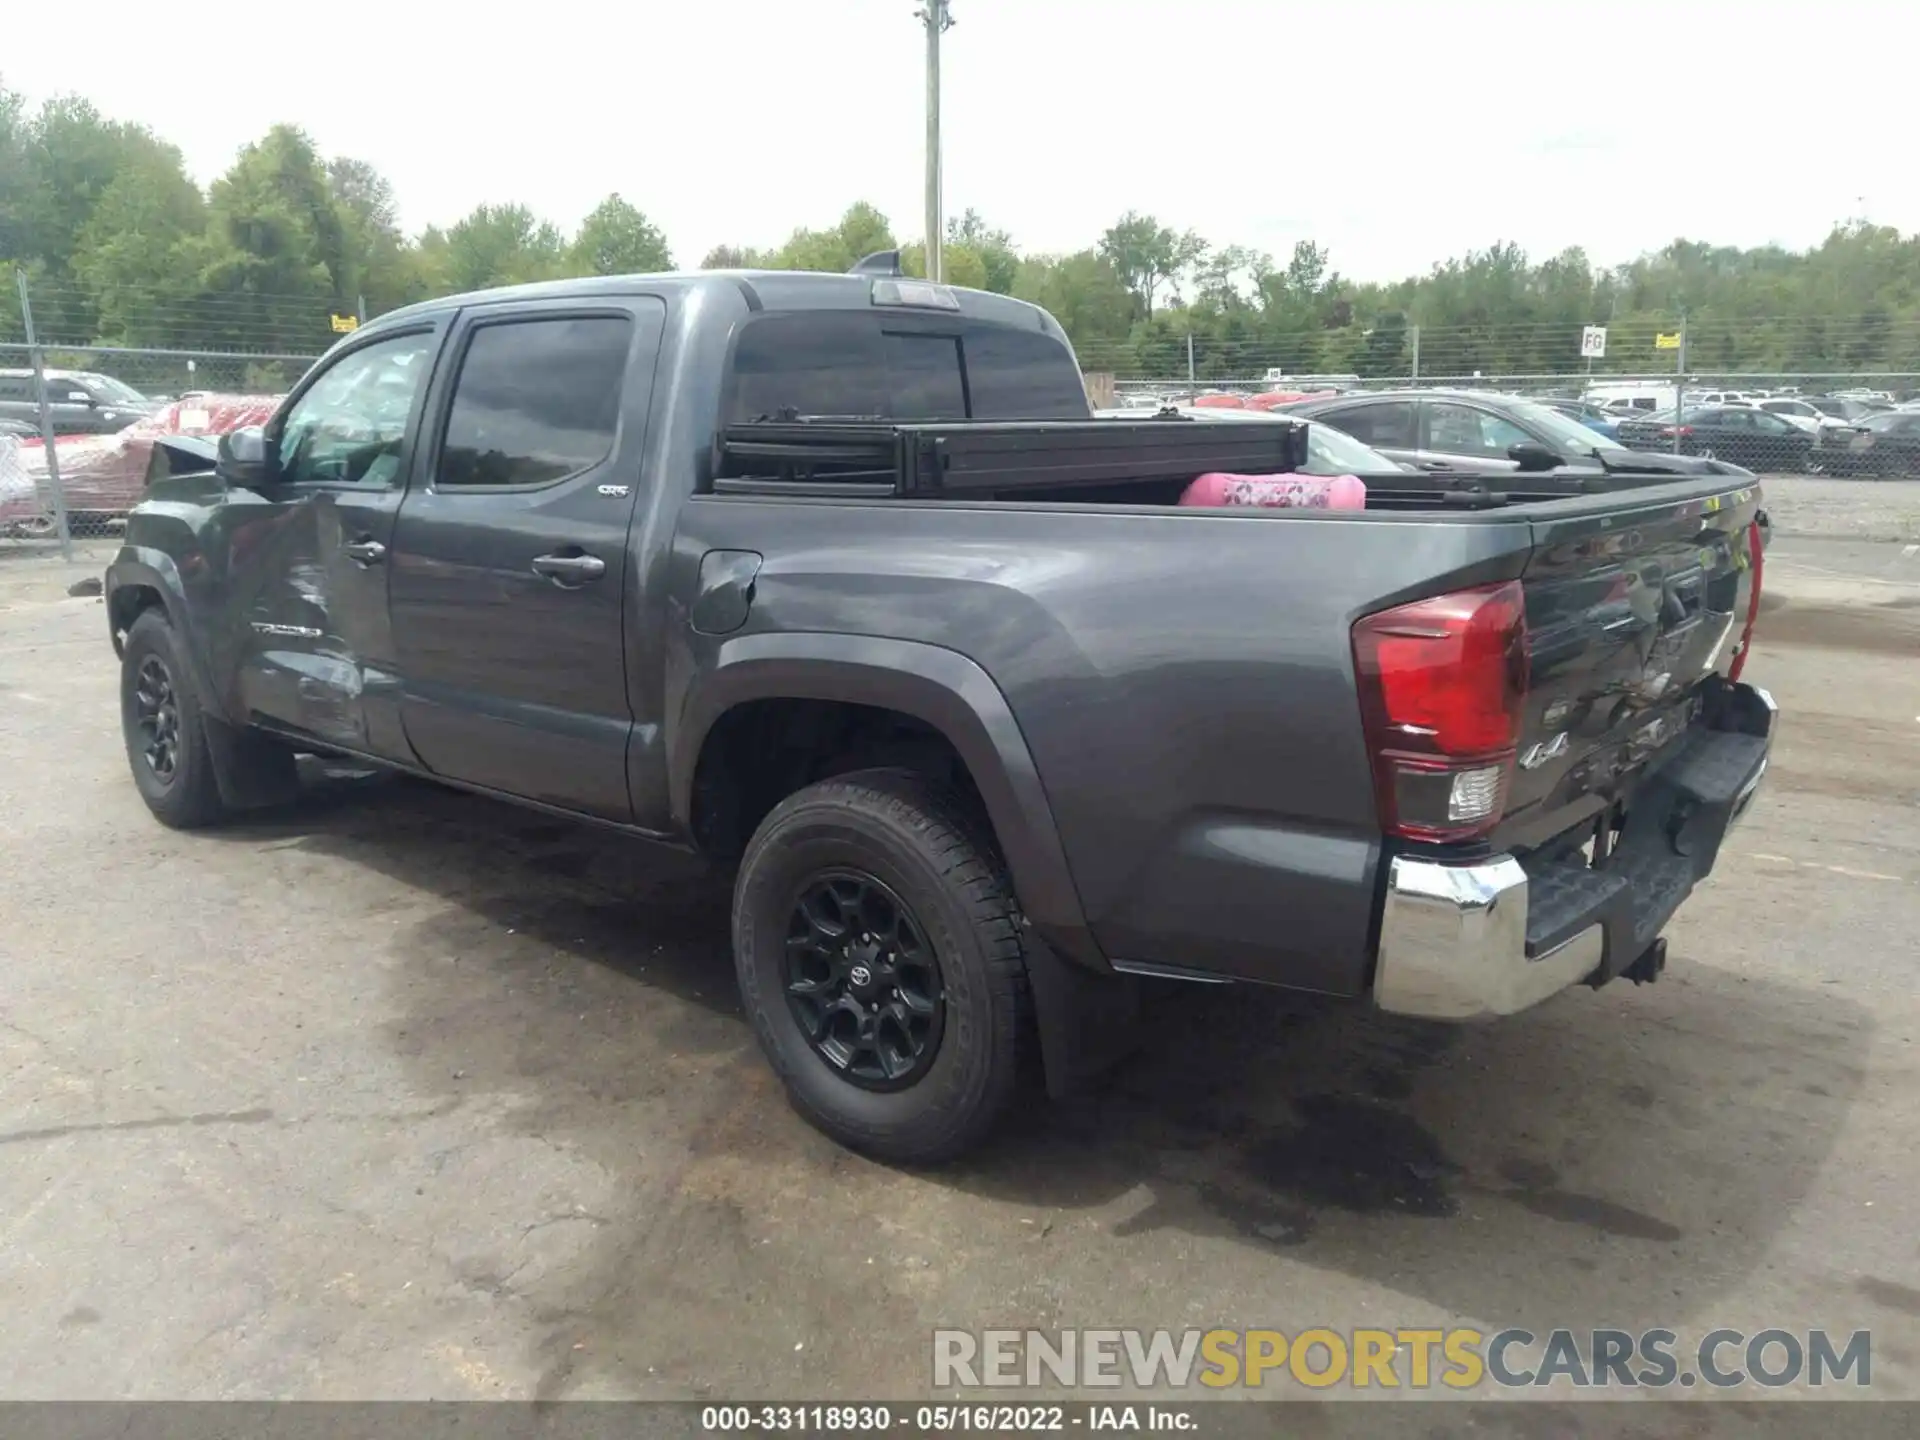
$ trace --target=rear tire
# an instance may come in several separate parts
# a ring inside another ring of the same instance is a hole
[[[798,1113],[836,1141],[877,1157],[912,1164],[934,1164],[960,1154],[987,1134],[1015,1093],[1031,1028],[1027,975],[1013,890],[990,844],[954,798],[909,770],[862,770],[823,781],[791,795],[768,815],[746,848],[735,889],[732,933],[742,1000],[763,1049]]]
[[[138,616],[128,631],[122,654],[121,699],[123,735],[134,783],[149,810],[162,824],[179,829],[201,828],[225,818],[228,811],[221,798],[210,755],[199,700],[173,628],[162,610],[150,609]]]

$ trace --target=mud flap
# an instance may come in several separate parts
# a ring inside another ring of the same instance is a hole
[[[251,810],[289,803],[300,795],[300,783],[293,753],[283,744],[249,727],[235,727],[206,713],[203,708],[201,718],[219,793],[224,804],[232,810]]]
[[[1140,1041],[1141,983],[1133,976],[1101,974],[1061,957],[1030,929],[1024,938],[1027,966],[1048,1096],[1058,1100],[1075,1092],[1136,1049]]]

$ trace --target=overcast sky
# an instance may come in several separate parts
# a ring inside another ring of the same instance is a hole
[[[1030,251],[1082,248],[1127,208],[1283,257],[1297,239],[1317,239],[1347,275],[1392,279],[1469,249],[1508,239],[1541,256],[1578,243],[1599,263],[1615,263],[1681,235],[1723,243],[1808,245],[1848,216],[1920,231],[1916,111],[1920,18],[1909,0],[1827,0],[1814,7],[1690,0],[1183,0],[956,0],[944,50],[947,213],[973,205]],[[36,99],[70,90],[177,143],[203,183],[275,121],[302,125],[326,152],[370,160],[395,184],[407,228],[452,221],[481,201],[522,201],[568,230],[608,191],[620,191],[665,229],[678,261],[691,267],[715,243],[777,244],[795,224],[826,225],[853,199],[872,199],[908,241],[921,231],[925,69],[916,0],[538,0],[531,4],[334,0],[292,5],[201,0],[182,8],[92,0],[78,7],[41,6],[0,56],[6,82]]]

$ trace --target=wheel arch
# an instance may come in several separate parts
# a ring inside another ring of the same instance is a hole
[[[714,661],[688,688],[670,735],[670,796],[675,824],[692,833],[694,785],[702,758],[724,717],[741,706],[768,700],[816,701],[893,712],[922,724],[956,753],[978,795],[1028,922],[1060,952],[1103,973],[1108,967],[1094,945],[1039,772],[1005,697],[985,671],[968,657],[943,647],[888,638],[787,632],[739,637],[720,645]]]
[[[103,584],[110,640],[117,656],[123,650],[126,633],[142,613],[158,608],[179,638],[181,651],[202,709],[217,719],[228,719],[220,690],[212,682],[208,659],[187,597],[186,588],[175,559],[164,551],[144,546],[124,547],[106,571]]]

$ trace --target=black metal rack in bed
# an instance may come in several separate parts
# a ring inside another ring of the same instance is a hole
[[[716,441],[711,486],[715,494],[792,494],[833,497],[976,498],[1040,491],[1067,491],[1151,481],[1178,482],[1212,471],[1261,474],[1295,470],[1306,457],[1306,426],[1295,422],[1254,425],[1171,424],[1157,419],[915,422],[810,418],[759,421],[725,427]]]

